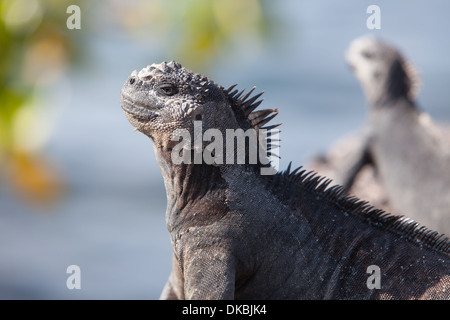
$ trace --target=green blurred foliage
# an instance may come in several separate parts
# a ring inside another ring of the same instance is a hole
[[[40,119],[36,115],[41,109],[36,98],[43,89],[51,86],[58,81],[67,68],[79,55],[77,33],[66,28],[66,20],[68,16],[66,12],[67,6],[73,2],[53,0],[1,0],[0,5],[0,176],[12,186],[14,190],[32,202],[52,202],[57,196],[62,187],[60,178],[52,167],[51,161],[42,155],[42,140],[36,139],[39,135],[32,131],[40,126],[35,123]],[[49,123],[43,123],[41,128]]]
[[[54,84],[77,55],[77,46],[74,40],[75,33],[68,30],[66,26],[67,12],[66,14],[67,2],[52,0],[2,0],[0,4],[0,154],[8,153],[17,148],[21,148],[15,140],[14,132],[15,118],[21,109],[28,107],[33,104],[33,93],[40,88]]]
[[[128,32],[137,39],[150,39],[160,46],[164,48],[166,56],[171,57],[199,71],[205,71],[218,57],[222,56],[231,50],[238,50],[245,48],[262,46],[273,34],[276,18],[270,6],[272,2],[260,0],[153,0],[145,1],[117,2],[115,11],[119,20]]]

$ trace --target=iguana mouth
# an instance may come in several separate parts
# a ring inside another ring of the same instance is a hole
[[[128,113],[133,115],[134,117],[146,120],[156,117],[158,113],[151,110],[148,107],[140,105],[125,97],[122,97],[121,102],[121,106],[124,111]]]

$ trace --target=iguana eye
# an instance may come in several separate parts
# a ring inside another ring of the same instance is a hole
[[[363,51],[362,54],[363,57],[367,59],[372,59],[374,58],[374,54],[370,52],[366,51]]]
[[[160,93],[167,96],[171,96],[176,94],[177,92],[178,94],[178,88],[174,85],[169,83],[165,83],[158,86],[158,88],[157,88]]]

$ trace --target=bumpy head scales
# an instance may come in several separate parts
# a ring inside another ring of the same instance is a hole
[[[195,102],[200,103],[205,102],[209,95],[210,87],[218,86],[212,81],[205,76],[197,73],[194,73],[184,68],[177,62],[172,61],[168,63],[163,62],[159,64],[153,64],[144,68],[137,74],[139,78],[151,84],[168,82],[168,84],[173,82],[178,86],[177,90],[190,94]]]
[[[153,136],[157,133],[183,128],[188,128],[195,120],[204,120],[204,130],[216,125],[231,126],[221,129],[234,129],[241,128],[245,130],[250,128],[270,130],[279,125],[262,127],[278,114],[278,109],[254,110],[261,104],[262,100],[258,100],[262,93],[251,96],[255,88],[244,94],[245,89],[239,92],[235,89],[235,85],[225,89],[207,77],[184,68],[179,63],[172,61],[167,63],[153,64],[146,67],[139,71],[133,71],[122,89],[122,100],[121,104],[129,120],[135,127],[149,136]],[[209,119],[213,118],[214,121],[205,121],[205,118]],[[219,119],[224,119],[224,121],[216,121]]]
[[[181,103],[182,111],[187,112],[193,110],[196,105],[204,103],[208,98],[212,89],[218,86],[206,77],[200,74],[196,74],[184,68],[178,63],[172,61],[168,63],[164,62],[157,64],[153,64],[146,67],[139,71],[133,71],[128,80],[123,87],[122,92],[122,100],[133,102],[139,106],[146,107],[150,110],[152,102],[156,103],[165,101],[173,103],[176,99]],[[126,109],[125,107],[125,111],[133,111]]]

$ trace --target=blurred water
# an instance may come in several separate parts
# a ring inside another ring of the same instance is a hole
[[[119,30],[101,24],[108,20],[99,9],[89,14],[98,18],[99,24],[90,37],[88,45],[93,57],[92,65],[84,71],[74,72],[54,89],[55,98],[61,92],[70,92],[70,101],[63,112],[47,151],[63,166],[69,188],[65,201],[50,212],[38,212],[17,201],[6,187],[0,184],[0,298],[53,299],[152,299],[157,298],[170,272],[171,246],[164,222],[165,194],[163,182],[155,161],[150,140],[141,134],[133,132],[120,107],[120,88],[133,69],[139,69],[150,63],[171,60],[171,56],[163,56],[159,48],[152,46],[152,38],[137,44]],[[396,44],[420,71],[424,85],[419,95],[420,105],[438,121],[450,121],[450,91],[446,89],[450,76],[450,44],[448,40],[450,3],[443,1],[377,1],[382,13],[382,30],[370,31],[366,28],[366,9],[373,1],[349,0],[338,3],[334,1],[286,1],[278,1],[276,10],[281,22],[280,33],[270,45],[260,50],[250,47],[233,52],[222,58],[208,75],[215,81],[225,86],[237,83],[248,88],[254,85],[265,92],[265,107],[279,107],[282,126],[281,169],[290,161],[297,165],[303,164],[313,155],[325,150],[338,138],[362,126],[366,113],[364,97],[358,84],[345,65],[343,57],[345,49],[353,38],[372,32]],[[66,285],[66,267],[74,263],[81,267],[81,290],[67,290]]]

